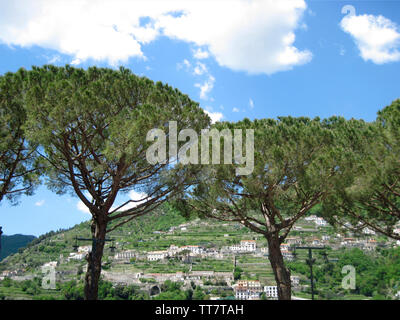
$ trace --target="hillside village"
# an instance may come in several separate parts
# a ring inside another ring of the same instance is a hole
[[[252,233],[238,224],[195,219],[145,234],[138,230],[134,232],[127,228],[111,235],[114,241],[106,246],[102,275],[104,280],[119,286],[135,285],[155,297],[160,293],[161,284],[167,281],[182,283],[184,288],[200,286],[209,293],[209,299],[223,299],[229,297],[240,300],[269,299],[277,299],[277,289],[268,258],[268,248],[265,240],[260,235]],[[1,263],[0,281],[8,277],[19,282],[39,275],[42,267],[55,267],[58,282],[64,282],[73,279],[81,280],[86,266],[85,258],[91,247],[89,243],[78,245],[74,228],[68,231],[62,232],[42,241],[48,246],[58,245],[63,250],[49,254],[40,254],[50,249],[43,246],[39,249],[34,246],[10,257]],[[296,246],[326,247],[329,258],[334,259],[339,251],[357,248],[371,254],[378,248],[398,247],[400,243],[380,237],[367,228],[359,234],[343,233],[336,231],[321,218],[311,215],[300,221],[281,246],[282,254],[287,262],[305,261],[305,253],[295,249]],[[294,296],[305,297],[309,288],[309,279],[303,275],[292,272],[291,279]],[[40,262],[35,261],[36,265],[32,267],[27,256],[23,258],[25,252],[34,248],[38,251]]]

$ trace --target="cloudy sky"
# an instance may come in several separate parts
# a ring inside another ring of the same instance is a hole
[[[32,1],[0,1],[0,73],[46,64],[62,65],[69,64],[84,68],[93,65],[117,68],[122,64],[134,72],[156,81],[160,80],[178,88],[199,103],[214,121],[223,120],[235,121],[247,117],[251,119],[284,115],[320,117],[335,115],[373,120],[377,111],[400,96],[398,75],[400,70],[400,1],[260,0],[187,0],[79,1],[36,0]],[[38,235],[51,230],[69,227],[90,217],[76,198],[53,195],[43,187],[33,197],[22,198],[19,206],[12,207],[7,203],[0,204],[0,224],[6,234],[22,233]],[[141,195],[133,191],[119,202],[130,198],[138,200]]]

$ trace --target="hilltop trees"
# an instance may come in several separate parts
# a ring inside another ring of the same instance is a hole
[[[161,163],[151,164],[147,161],[146,154],[150,142],[146,141],[146,133],[153,128],[165,129],[170,120],[177,121],[178,129],[185,128],[201,129],[209,126],[209,119],[199,106],[185,95],[167,85],[134,75],[127,69],[121,68],[117,71],[109,69],[92,67],[86,70],[69,67],[44,66],[40,68],[34,67],[29,73],[26,96],[26,106],[28,114],[28,131],[31,139],[41,145],[43,158],[49,163],[47,185],[58,194],[70,192],[76,195],[88,208],[92,216],[92,250],[88,257],[88,267],[85,279],[85,299],[97,299],[102,256],[107,233],[135,218],[151,211],[171,197],[183,191],[189,186],[193,168],[186,166],[174,165],[172,157]],[[142,199],[132,199],[116,207],[117,194],[134,190],[143,193]]]
[[[0,202],[5,198],[15,204],[20,194],[32,195],[35,186],[39,183],[39,170],[41,166],[36,153],[36,145],[31,143],[26,139],[24,126],[26,119],[26,113],[24,107],[23,83],[26,77],[26,73],[22,70],[16,74],[8,73],[0,77]]]
[[[250,121],[246,119],[237,123],[217,123],[214,128],[221,130],[254,129],[254,171],[247,175],[236,175],[236,170],[240,165],[237,160],[233,164],[204,166],[195,189],[175,203],[182,210],[194,210],[203,216],[225,221],[234,221],[242,224],[253,231],[261,234],[267,239],[269,250],[269,258],[277,284],[279,299],[291,299],[290,272],[285,266],[280,246],[298,219],[306,215],[309,210],[322,201],[341,174],[338,164],[342,153],[336,141],[340,141],[340,128],[345,121],[336,117],[322,123],[319,119],[283,117],[278,120],[265,119]]]
[[[373,123],[355,126],[346,138],[352,152],[347,154],[348,160],[354,164],[351,172],[347,172],[345,180],[337,181],[334,192],[324,201],[324,212],[329,213],[327,217],[332,224],[344,226],[355,231],[359,231],[366,227],[381,233],[394,239],[400,240],[400,233],[394,233],[394,227],[400,220],[400,100],[396,100],[389,106],[378,112],[377,120]]]

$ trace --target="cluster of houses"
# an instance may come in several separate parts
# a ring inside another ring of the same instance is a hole
[[[10,277],[20,276],[24,274],[26,270],[24,269],[17,269],[15,270],[6,270],[2,272],[0,276],[0,280],[2,280],[7,277],[12,278]]]
[[[234,290],[236,300],[259,300],[262,294],[265,293],[265,296],[270,299],[277,299],[278,295],[277,286],[275,285],[270,285],[262,287],[260,281],[256,280],[240,280],[232,286]],[[291,283],[293,287],[297,287],[300,282],[300,278],[297,276],[291,276]]]
[[[167,250],[161,251],[152,251],[147,253],[147,260],[150,261],[154,261],[161,260],[165,259],[169,257],[173,257],[180,253],[185,252],[186,252],[187,255],[192,256],[202,256],[206,251],[203,247],[196,245],[188,245],[180,247],[173,245],[171,245]]]
[[[194,257],[202,257],[200,258],[211,257],[217,259],[224,259],[224,254],[216,249],[210,248],[207,249],[201,246],[195,245],[188,245],[179,247],[172,244],[167,250],[151,251],[147,252],[146,257],[147,261],[154,261],[163,260],[167,258],[174,257],[180,253],[185,252],[187,256]],[[241,240],[239,244],[228,247],[228,251],[235,253],[256,252],[257,248],[255,240]],[[122,251],[118,253],[114,256],[114,260],[128,260],[132,258],[138,258],[140,257],[139,253],[133,250]],[[264,253],[268,253],[268,250],[264,248],[260,252]],[[79,257],[79,250],[78,253],[74,253],[72,257]]]
[[[328,224],[323,218],[315,216],[316,215],[311,215],[305,218],[306,221],[312,221],[314,222],[316,226],[320,227],[324,227],[328,225]]]
[[[103,274],[105,279],[123,284],[138,283],[142,281],[150,280],[154,280],[154,282],[160,283],[164,282],[168,280],[175,282],[183,282],[186,284],[190,284],[192,281],[196,284],[203,284],[203,280],[208,280],[225,281],[228,286],[230,286],[234,279],[233,272],[227,272],[205,271],[196,271],[192,270],[188,272],[183,272],[179,271],[175,273],[145,273],[139,272],[131,274],[118,274],[111,272],[104,271]]]
[[[340,241],[340,246],[350,248],[354,248],[356,247],[364,250],[371,251],[375,250],[378,244],[378,242],[374,239],[363,239],[347,238],[343,238],[341,242]]]
[[[188,245],[179,247],[175,245],[171,245],[167,250],[150,251],[146,253],[144,258],[150,261],[154,261],[163,260],[169,258],[174,257],[183,252],[185,256],[196,257],[201,257],[203,258],[208,257],[212,257],[216,259],[222,259],[224,256],[214,249],[207,249],[201,246],[195,245]],[[129,260],[133,258],[143,258],[143,255],[138,252],[134,250],[128,250],[120,252],[114,255],[114,260]]]

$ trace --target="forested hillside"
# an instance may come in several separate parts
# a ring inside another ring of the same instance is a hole
[[[19,249],[24,247],[29,243],[37,237],[30,235],[14,234],[16,235],[9,235],[11,236],[3,235],[2,236],[2,246],[0,254],[0,261],[11,254],[18,252]]]

